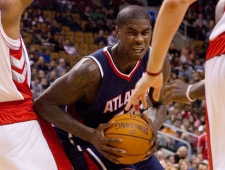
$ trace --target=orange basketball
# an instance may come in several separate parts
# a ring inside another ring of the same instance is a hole
[[[123,139],[123,141],[119,143],[111,144],[111,146],[118,148],[123,149],[127,152],[126,153],[121,155],[125,158],[119,163],[124,164],[133,164],[138,162],[144,159],[148,150],[151,148],[152,131],[151,128],[146,121],[137,115],[131,114],[121,114],[123,115],[116,116],[110,120],[110,122],[115,121],[114,125],[109,128],[105,131],[105,137],[108,138],[119,138]]]

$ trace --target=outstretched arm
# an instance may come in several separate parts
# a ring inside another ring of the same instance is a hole
[[[161,91],[160,95],[160,99],[159,101],[155,101],[152,96],[153,90],[154,89],[151,89],[149,95],[150,102],[149,102],[148,106],[152,106],[154,110],[155,108],[156,114],[152,115],[154,116],[152,120],[154,128],[156,131],[160,129],[160,128],[166,120],[167,118],[167,108],[165,104],[164,97],[163,93]],[[171,66],[169,61],[166,57],[166,61],[165,59],[162,72],[163,74],[163,90],[166,85],[170,77],[171,70]]]
[[[187,94],[191,100],[200,99],[206,98],[205,97],[205,80],[202,80],[197,83],[196,83],[192,85],[185,84],[185,83],[178,79],[171,84],[166,86],[164,92],[165,98],[165,102],[167,105],[173,102],[185,103],[192,102],[188,99]],[[190,87],[189,92],[187,92],[188,87]]]
[[[175,34],[190,4],[196,0],[165,0],[162,5],[157,18],[153,34],[152,45],[152,49],[148,63],[147,70],[150,73],[160,73],[155,76],[151,76],[145,73],[136,85],[134,92],[128,104],[127,103],[126,111],[130,108],[132,104],[137,105],[140,99],[146,108],[145,92],[148,88],[153,87],[154,89],[153,96],[154,100],[158,101],[160,96],[160,92],[162,88],[163,84],[163,76],[160,72],[162,69],[163,63],[171,41]]]
[[[163,94],[161,92],[160,100],[158,101],[154,101],[154,98],[153,100],[152,95],[153,89],[150,89],[150,92],[148,98],[148,106],[149,106],[148,110],[143,113],[142,116],[145,120],[147,119],[150,123],[153,130],[153,140],[152,138],[153,145],[148,153],[146,158],[148,158],[154,153],[158,146],[157,145],[157,132],[166,120],[167,118],[167,108],[164,102]],[[163,81],[163,85],[165,86],[170,76],[171,71],[171,67],[168,59],[166,59],[163,66],[163,70],[162,71],[164,80]]]

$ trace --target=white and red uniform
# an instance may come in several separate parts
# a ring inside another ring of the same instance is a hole
[[[68,170],[72,169],[71,165],[69,162],[51,125],[45,121],[37,117],[37,116],[33,110],[32,95],[30,88],[30,70],[28,54],[22,39],[14,40],[10,39],[5,33],[1,21],[1,10],[0,13],[0,169],[7,170],[55,170],[59,169],[64,170]]]
[[[207,53],[206,59],[207,59],[206,63],[205,80],[206,95],[207,111],[208,112],[207,117],[208,146],[209,151],[210,165],[210,170],[225,170],[225,159],[224,155],[225,151],[225,144],[224,146],[225,138],[224,132],[225,126],[225,13],[223,15],[219,22],[218,22],[210,36],[210,44]]]

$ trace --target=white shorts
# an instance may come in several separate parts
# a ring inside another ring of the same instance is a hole
[[[30,121],[5,125],[0,126],[0,170],[57,170],[57,166],[55,162],[54,158],[44,137],[38,121],[34,120]]]
[[[209,141],[211,145],[210,147],[211,151],[209,154],[212,156],[213,170],[225,170],[225,160],[224,156],[225,148],[224,142],[225,140],[225,136],[223,131],[225,128],[225,55],[222,55],[222,56],[209,59],[206,63],[205,85],[206,91],[206,100],[208,116],[209,131],[208,132],[210,137]]]

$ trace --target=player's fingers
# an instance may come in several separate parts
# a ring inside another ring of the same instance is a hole
[[[102,144],[107,145],[109,145],[110,147],[110,145],[115,143],[119,143],[123,142],[123,139],[119,138],[108,138],[106,137],[101,139]]]
[[[171,95],[167,95],[169,96],[165,96],[164,101],[165,105],[168,105],[172,103],[173,101]]]
[[[126,105],[124,110],[128,112],[130,109],[132,105],[132,100],[129,100],[129,101]]]
[[[108,127],[109,128],[114,125],[114,122],[110,122],[102,124],[101,123],[98,127],[98,131],[99,130],[105,131]]]
[[[168,86],[165,86],[163,90],[163,94],[165,94],[170,91],[172,90],[172,86],[170,85],[166,85]]]
[[[126,104],[125,111],[129,111],[132,105],[138,105],[139,103],[139,98],[138,98],[133,95],[133,97],[132,95],[128,103]]]
[[[146,96],[144,95],[142,95],[141,98],[140,98],[143,105],[144,109],[147,109],[148,108],[147,99],[146,101]]]
[[[153,98],[155,101],[159,101],[161,90],[161,88],[154,88],[153,94]]]

